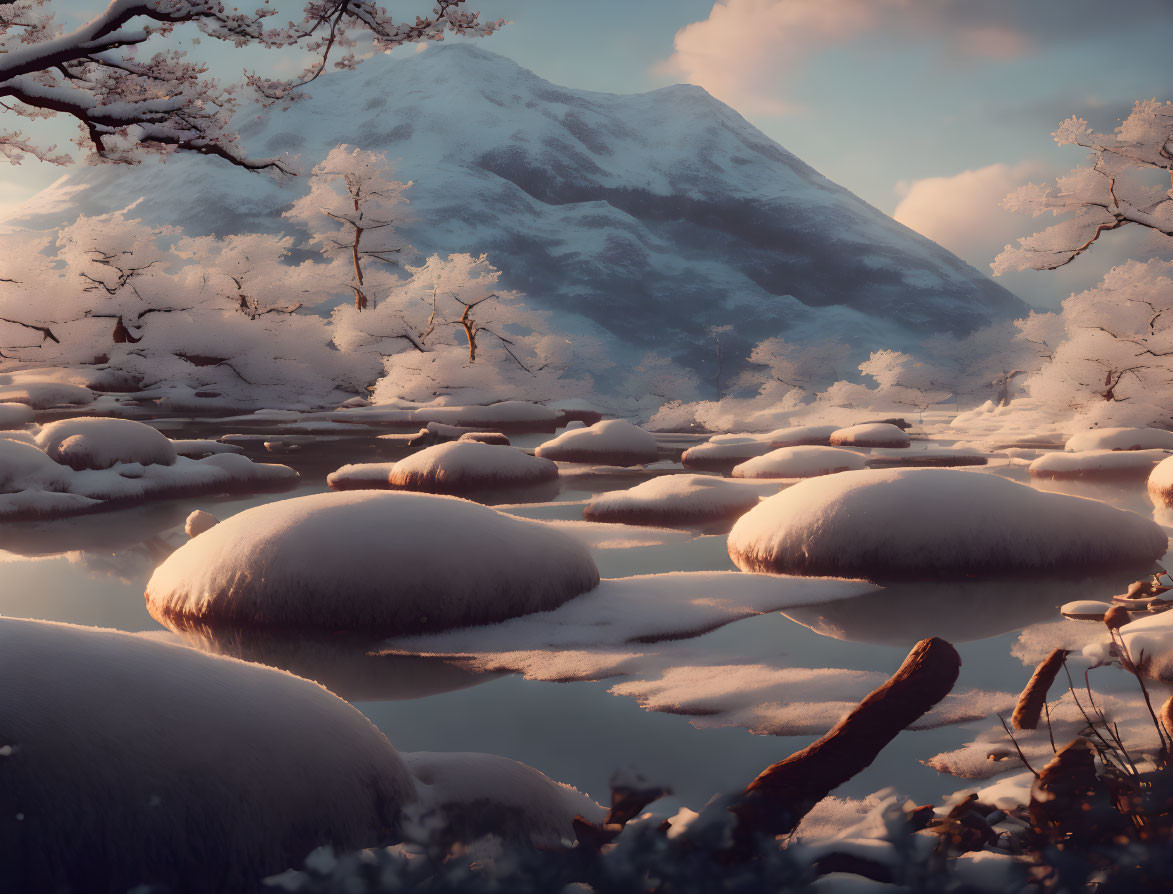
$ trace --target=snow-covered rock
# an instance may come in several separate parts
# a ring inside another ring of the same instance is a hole
[[[476,442],[493,445],[504,446],[511,446],[510,439],[504,433],[496,432],[472,431],[461,433],[456,440],[466,442]]]
[[[0,714],[4,717],[0,746],[0,887],[7,891],[127,891],[145,884],[177,890],[252,891],[261,877],[298,864],[318,845],[352,849],[393,841],[403,807],[416,800],[415,781],[393,746],[361,713],[317,684],[277,670],[119,632],[54,623],[0,618]]]
[[[11,493],[32,489],[55,491],[64,490],[71,470],[57,463],[36,446],[2,437],[0,441],[0,492]]]
[[[425,448],[394,464],[388,479],[392,487],[424,492],[457,494],[489,488],[505,488],[546,483],[558,478],[558,469],[553,461],[530,455],[513,447],[487,444],[474,441],[453,441]]]
[[[658,457],[658,446],[654,436],[642,428],[622,420],[606,420],[585,428],[569,430],[542,444],[534,451],[537,456],[557,461],[625,466],[641,465],[655,461]]]
[[[530,612],[549,610],[597,586],[598,572],[586,546],[540,523],[509,516],[478,504],[452,497],[404,492],[313,494],[263,505],[240,512],[182,546],[157,568],[146,589],[147,608],[160,622],[179,628],[194,624],[333,632],[343,630],[371,636],[490,623]]]
[[[104,470],[121,463],[173,465],[178,457],[174,444],[156,429],[143,423],[125,419],[92,417],[78,417],[55,421],[44,426],[37,435],[38,446],[53,460],[77,470]]]
[[[1147,480],[1147,490],[1154,503],[1160,507],[1168,507],[1173,506],[1173,456],[1163,460],[1154,467]]]
[[[743,436],[731,438],[714,438],[709,441],[687,449],[682,453],[681,462],[685,468],[703,471],[727,472],[740,463],[748,459],[759,456],[772,450],[769,441],[757,437]]]
[[[34,410],[47,409],[60,406],[76,406],[91,404],[97,396],[89,389],[73,383],[51,380],[22,380],[18,383],[7,385],[0,385],[0,403],[18,403],[27,405]]]
[[[831,445],[838,446],[892,448],[908,447],[910,443],[910,438],[903,429],[890,423],[877,422],[860,424],[836,430],[830,435],[828,440]]]
[[[822,176],[699,87],[678,85],[639,95],[615,95],[561,88],[478,46],[447,44],[416,54],[374,55],[356,71],[319,79],[307,88],[308,97],[282,114],[244,108],[238,121],[243,145],[256,157],[292,152],[307,171],[340,142],[386,153],[396,161],[398,178],[415,181],[405,238],[422,253],[482,250],[503,270],[502,287],[522,290],[555,314],[552,331],[598,336],[620,379],[647,350],[660,351],[700,372],[712,364],[709,327],[738,319],[725,356],[745,357],[755,342],[784,331],[788,340],[812,341],[834,336],[859,347],[861,361],[872,350],[912,345],[931,332],[963,332],[1026,312],[1024,305],[986,276]],[[80,167],[69,182],[86,186],[67,213],[103,213],[144,197],[136,212],[152,223],[184,224],[192,233],[226,233],[280,228],[280,213],[306,186],[304,181],[289,190],[215,160],[172,156],[163,164]]]
[[[952,469],[898,469],[843,472],[802,482],[762,502],[739,520],[728,537],[729,554],[741,569],[767,572],[894,578],[983,575],[1016,572],[1052,573],[1153,561],[1165,553],[1168,539],[1159,526],[1149,519],[1087,499],[1039,491],[1002,477]]]
[[[1052,452],[1039,457],[1030,463],[1028,469],[1031,477],[1051,480],[1080,479],[1146,478],[1156,466],[1170,456],[1169,451],[1158,449],[1091,449],[1078,452]]]
[[[375,462],[373,463],[359,463],[343,465],[327,475],[327,485],[331,488],[337,490],[364,489],[390,489],[389,479],[396,462]]]
[[[0,430],[18,429],[34,421],[35,415],[32,408],[22,403],[10,402],[0,402]]]
[[[765,438],[773,448],[813,445],[828,445],[832,434],[841,427],[834,425],[809,425],[784,428],[773,431]]]
[[[584,518],[594,521],[673,527],[696,525],[740,516],[759,502],[759,490],[713,476],[683,474],[658,476],[628,489],[595,494],[583,509]]]
[[[861,453],[827,446],[793,446],[779,448],[737,465],[731,472],[732,477],[751,479],[758,478],[769,479],[814,477],[842,471],[863,469],[867,464],[867,459]]]
[[[205,532],[220,522],[215,516],[203,510],[196,509],[186,517],[184,529],[189,538],[195,537]]]
[[[1081,432],[1071,437],[1065,444],[1065,450],[1073,452],[1079,452],[1095,450],[1107,450],[1128,451],[1158,449],[1173,449],[1173,432],[1164,429],[1115,427],[1097,429]]]

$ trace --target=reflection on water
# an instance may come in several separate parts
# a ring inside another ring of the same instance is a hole
[[[319,681],[358,705],[403,750],[483,751],[515,758],[604,799],[612,771],[631,764],[674,786],[681,801],[696,808],[714,793],[743,785],[767,765],[810,743],[810,737],[753,736],[739,728],[696,730],[685,717],[646,712],[632,699],[607,694],[612,683],[541,683],[514,676],[480,675],[444,661],[372,653],[338,643],[213,636],[192,632],[186,641],[203,649],[278,666]],[[1021,627],[1055,620],[1057,605],[1079,598],[1106,598],[1147,570],[1129,569],[1118,574],[1075,580],[890,586],[871,596],[744,620],[692,641],[715,659],[732,664],[759,662],[795,667],[838,667],[889,673],[899,665],[912,641],[935,634],[958,643],[963,665],[958,687],[1018,691],[1030,672],[1009,654]],[[80,518],[0,526],[0,614],[163,633],[146,611],[143,591],[154,566],[183,541],[182,523],[194,508],[223,518],[265,502],[326,490],[324,474],[345,463],[395,459],[394,450],[368,436],[317,445],[278,457],[264,455],[261,443],[247,445],[255,459],[291,464],[305,477],[293,493],[173,500]],[[891,784],[922,802],[964,787],[917,762],[940,751],[956,748],[972,736],[973,725],[901,734],[874,765],[839,791],[857,797]],[[695,537],[673,539],[657,545],[597,551],[596,559],[604,578],[682,570],[733,570],[722,533],[694,531]],[[543,502],[528,504],[512,493],[507,511],[530,518],[578,520],[590,494],[635,485],[648,473],[617,473],[569,478]],[[1093,498],[1148,515],[1152,510],[1142,484],[1110,485],[1068,480],[1035,485]],[[1026,480],[1024,466],[993,465],[979,472]],[[533,447],[549,435],[515,437],[515,445]],[[171,434],[195,437],[209,433],[192,428]]]

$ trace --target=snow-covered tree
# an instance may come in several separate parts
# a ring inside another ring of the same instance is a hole
[[[1071,296],[1064,302],[1061,315],[1066,337],[1055,350],[1053,356],[1028,383],[1031,395],[1046,403],[1076,411],[1085,424],[1120,425],[1173,424],[1173,299],[1173,263],[1155,260],[1147,262],[1130,261],[1111,269],[1099,286]]]
[[[306,226],[311,234],[310,243],[333,262],[337,278],[354,296],[355,308],[362,311],[369,306],[370,296],[388,290],[396,278],[393,272],[413,250],[397,234],[397,226],[404,221],[407,200],[404,193],[412,184],[394,180],[392,168],[385,155],[342,144],[333,148],[324,160],[312,169],[309,192],[294,202],[284,215]]]
[[[1038,370],[1053,352],[1061,337],[1062,327],[1058,314],[1031,312],[1028,317],[1017,321],[995,323],[960,337],[942,333],[925,340],[921,347],[931,364],[940,387],[952,392],[960,401],[963,396],[980,403],[991,399],[998,405],[1007,405],[1015,388],[1020,386],[1026,376]]]
[[[771,337],[756,344],[747,359],[752,366],[737,378],[736,387],[741,390],[752,388],[757,391],[757,397],[764,402],[776,402],[787,398],[793,390],[803,395],[815,392],[818,387],[835,381],[843,364],[850,354],[850,347],[833,340],[809,344],[791,343],[780,337]]]
[[[292,171],[287,159],[249,157],[241,150],[230,122],[243,94],[249,93],[267,104],[295,100],[297,88],[319,77],[332,62],[333,68],[353,68],[360,60],[352,50],[359,38],[369,38],[376,50],[383,51],[412,42],[443,39],[445,33],[486,35],[503,25],[501,21],[481,22],[477,13],[464,10],[464,0],[431,0],[429,14],[396,22],[383,5],[367,0],[311,0],[302,5],[300,20],[277,25],[273,17],[286,13],[267,1],[251,13],[215,0],[115,0],[85,24],[70,31],[57,21],[48,0],[19,0],[0,4],[0,118],[13,122],[0,131],[0,155],[17,164],[27,155],[58,165],[70,162],[70,155],[16,128],[15,122],[64,116],[78,123],[78,142],[96,160],[134,164],[148,152],[191,151],[220,158],[238,166],[280,175]],[[281,79],[246,73],[242,81],[226,84],[209,75],[206,60],[190,59],[167,42],[168,36],[183,27],[238,48],[257,47],[309,55],[310,63],[297,77]]]
[[[1064,266],[1091,248],[1105,232],[1133,225],[1173,237],[1173,131],[1173,103],[1154,100],[1136,102],[1132,112],[1112,134],[1096,133],[1083,118],[1072,117],[1063,122],[1053,135],[1058,145],[1074,144],[1091,150],[1090,164],[1078,167],[1051,185],[1029,183],[1005,198],[1005,208],[1038,216],[1048,212],[1067,219],[1029,237],[1021,238],[1017,246],[1007,246],[991,264],[995,273],[1025,269],[1049,270]]]

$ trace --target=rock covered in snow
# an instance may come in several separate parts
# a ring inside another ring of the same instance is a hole
[[[714,438],[709,441],[687,449],[682,453],[681,462],[685,468],[703,471],[729,472],[732,468],[748,459],[767,453],[771,450],[770,442],[750,435],[741,437],[718,439]]]
[[[158,567],[147,586],[147,609],[163,623],[181,629],[189,624],[354,633],[374,636],[489,623],[531,612],[549,610],[597,586],[599,574],[587,547],[537,522],[520,519],[462,499],[409,492],[318,494],[261,505],[237,514],[182,546]]]
[[[416,800],[416,783],[393,746],[360,712],[315,683],[273,669],[114,631],[8,618],[0,619],[0,714],[3,718],[0,800],[0,887],[7,891],[126,891],[148,883],[173,890],[252,891],[261,877],[300,863],[315,847],[360,848],[393,841],[403,807]]]
[[[1161,507],[1168,507],[1173,506],[1173,456],[1163,460],[1154,467],[1147,480],[1147,490],[1154,503]]]
[[[712,476],[684,474],[658,476],[626,490],[616,490],[595,495],[588,502],[583,511],[584,518],[592,521],[673,527],[701,524],[740,516],[758,503],[760,494],[756,489]]]
[[[25,404],[34,410],[47,409],[60,406],[80,406],[92,403],[96,396],[91,390],[82,386],[66,382],[51,380],[21,380],[20,382],[7,385],[0,385],[0,403],[11,402]]]
[[[458,440],[428,447],[394,464],[388,479],[392,487],[425,492],[458,494],[488,488],[500,488],[539,484],[555,480],[558,476],[557,466],[550,460],[528,454],[513,447]]]
[[[910,446],[910,438],[903,429],[896,425],[884,422],[875,422],[856,425],[836,430],[828,438],[830,445],[839,446],[897,448]]]
[[[70,470],[57,463],[35,445],[0,437],[0,492],[10,493],[34,489],[53,491],[61,491],[65,489]]]
[[[32,408],[22,403],[8,402],[0,402],[0,430],[18,429],[34,421],[35,415]]]
[[[537,456],[557,461],[625,466],[641,465],[653,462],[658,458],[658,446],[654,436],[642,428],[622,420],[606,420],[585,428],[568,430],[539,446],[535,452]]]
[[[327,475],[327,485],[331,488],[337,490],[366,489],[390,489],[389,478],[396,462],[376,462],[374,463],[360,463],[343,465]]]
[[[138,463],[142,465],[173,465],[177,457],[176,449],[172,442],[156,429],[143,423],[125,419],[93,417],[79,417],[55,421],[45,425],[37,435],[38,446],[53,460],[77,470],[104,470],[120,463]]]
[[[835,425],[811,425],[809,426],[800,426],[778,429],[765,437],[772,448],[814,445],[828,445],[832,434],[841,428]]]
[[[1030,463],[1028,469],[1031,477],[1053,480],[1084,479],[1145,478],[1160,463],[1170,455],[1168,451],[1157,449],[1131,449],[1127,450],[1093,449],[1077,452],[1055,452],[1044,454]]]
[[[1076,434],[1066,441],[1065,450],[1072,452],[1079,452],[1095,450],[1131,451],[1157,449],[1173,449],[1173,432],[1164,429],[1115,427],[1109,428],[1094,429]]]
[[[185,522],[184,530],[189,538],[193,538],[215,526],[219,521],[215,516],[205,511],[197,509],[190,513]]]
[[[951,469],[853,470],[802,482],[761,503],[738,521],[727,539],[730,556],[743,570],[824,575],[907,578],[1028,572],[1053,573],[1154,561],[1166,552],[1167,536],[1149,519],[1092,500],[1040,491],[1001,477]]]
[[[861,453],[828,446],[794,446],[779,448],[740,464],[733,469],[731,474],[735,478],[757,478],[770,479],[814,477],[843,471],[863,469],[868,464],[866,459]]]
[[[505,434],[498,432],[472,432],[464,432],[456,440],[467,442],[469,441],[501,446],[510,446],[510,440]]]

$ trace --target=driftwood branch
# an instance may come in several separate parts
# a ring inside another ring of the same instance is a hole
[[[930,710],[953,689],[962,663],[957,652],[950,643],[935,637],[917,643],[895,674],[840,720],[830,732],[806,748],[765,769],[730,808],[738,819],[737,835],[743,842],[756,835],[780,835],[792,832],[804,815],[829,793],[867,767],[899,733]]]

